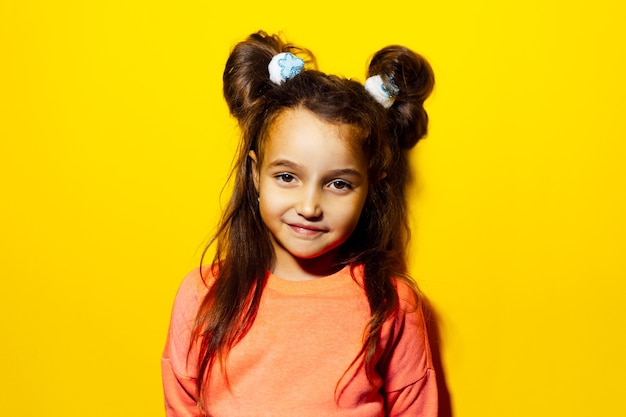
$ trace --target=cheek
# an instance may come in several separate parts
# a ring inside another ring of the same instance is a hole
[[[342,215],[346,229],[350,229],[350,232],[352,232],[358,223],[364,206],[365,198],[359,198],[349,204],[342,204]]]
[[[270,207],[261,203],[259,206],[259,210],[261,223],[265,227],[267,231],[271,232],[274,223],[277,216],[272,211]]]
[[[259,210],[263,221],[266,222],[271,215],[273,211],[273,208],[271,204],[269,204],[270,199],[269,196],[265,196],[261,195],[259,202]]]
[[[287,199],[271,187],[264,186],[262,181],[259,196],[259,209],[262,221],[266,224],[276,218],[281,216],[285,210],[286,203]]]

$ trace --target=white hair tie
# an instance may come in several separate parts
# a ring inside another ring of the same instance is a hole
[[[380,75],[375,75],[368,78],[365,82],[364,87],[373,98],[380,104],[384,107],[387,108],[391,107],[399,90],[393,83],[392,79],[389,80],[390,88],[388,89],[385,85]]]
[[[301,72],[304,66],[304,60],[296,56],[289,52],[284,52],[278,54],[273,57],[268,66],[270,80],[277,85],[281,85],[286,80],[293,77]]]

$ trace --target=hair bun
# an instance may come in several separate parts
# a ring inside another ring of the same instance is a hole
[[[270,82],[267,67],[273,56],[281,52],[283,44],[277,36],[269,35],[264,32],[259,32],[251,35],[245,40],[235,45],[226,63],[223,75],[223,93],[231,114],[240,120],[254,108],[259,100],[270,86]]]
[[[316,66],[314,56],[307,50],[285,42],[277,35],[272,35],[260,31],[250,35],[247,39],[235,45],[226,63],[223,75],[223,93],[231,114],[240,120],[255,112],[263,101],[269,90],[281,84],[270,80],[270,72],[268,67],[275,56],[285,53],[293,57],[304,65],[305,62],[312,67]],[[304,59],[294,57],[300,54]]]
[[[427,133],[428,117],[423,105],[425,100],[430,96],[434,86],[434,74],[431,67],[424,57],[403,46],[391,45],[380,50],[373,56],[369,66],[368,76],[380,75],[387,87],[397,87],[397,92],[394,96],[394,101],[388,112],[392,133],[397,140],[400,147],[404,149],[411,149]]]

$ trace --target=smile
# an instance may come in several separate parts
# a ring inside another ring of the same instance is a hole
[[[314,237],[322,234],[327,232],[327,230],[316,227],[315,226],[298,224],[287,224],[290,230],[296,234],[300,236],[310,237]]]

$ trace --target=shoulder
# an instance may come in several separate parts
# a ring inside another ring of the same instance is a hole
[[[407,279],[395,278],[394,283],[398,297],[399,307],[400,312],[414,312],[420,309],[420,298],[415,283],[407,281]]]
[[[170,361],[173,369],[178,375],[187,376],[195,375],[194,371],[189,370],[194,368],[194,365],[188,366],[187,361],[191,338],[198,309],[214,279],[210,272],[210,268],[206,267],[201,269],[197,268],[188,273],[179,286],[173,305],[170,322],[168,336],[164,353],[163,358]]]
[[[205,295],[208,290],[213,283],[215,279],[210,266],[202,266],[204,267],[194,269],[187,274],[182,281],[179,287],[177,297],[181,296],[185,297],[197,295]]]
[[[181,328],[190,329],[193,325],[198,309],[214,280],[210,267],[195,268],[187,274],[179,286],[174,302],[172,310],[171,324],[175,328]]]
[[[174,304],[174,309],[185,307],[197,306],[204,298],[214,280],[210,267],[204,267],[200,268],[197,268],[189,272],[182,281],[177,292]]]
[[[396,340],[404,340],[411,348],[414,352],[421,352],[425,354],[430,362],[430,358],[429,345],[427,331],[427,324],[424,312],[424,306],[418,291],[415,285],[403,279],[394,280],[398,297],[398,304],[395,313],[391,318],[392,338]]]
[[[381,368],[385,376],[385,390],[389,392],[401,389],[422,379],[427,373],[433,369],[432,360],[427,331],[427,325],[424,315],[422,304],[414,286],[402,279],[395,279],[395,284],[399,302],[395,312],[383,328],[388,332],[382,336],[385,343],[385,353]]]

